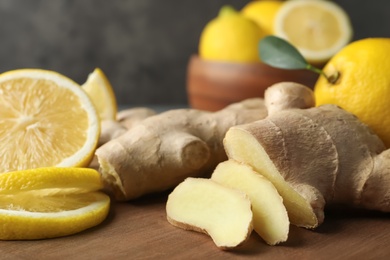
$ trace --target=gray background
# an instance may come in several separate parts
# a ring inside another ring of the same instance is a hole
[[[196,53],[200,33],[207,22],[216,16],[220,7],[225,4],[230,4],[239,9],[249,1],[240,0],[88,0],[0,0],[0,72],[21,68],[40,68],[58,71],[81,84],[95,67],[100,67],[107,75],[114,87],[119,106],[156,105],[172,104],[179,105],[187,105],[185,81],[187,64],[190,55]],[[354,40],[369,37],[390,37],[390,0],[338,0],[337,2],[349,13],[355,31]]]

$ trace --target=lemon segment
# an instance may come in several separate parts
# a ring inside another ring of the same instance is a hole
[[[100,132],[100,122],[96,111],[88,95],[82,90],[78,84],[66,77],[56,72],[36,69],[21,69],[0,74],[0,151],[2,158],[0,165],[0,172],[4,172],[51,166],[87,166],[92,158],[95,150]]]
[[[101,120],[115,120],[117,113],[117,104],[115,95],[111,84],[106,76],[101,69],[97,68],[93,72],[88,75],[87,81],[81,86],[87,94],[88,94],[97,110]]]
[[[288,41],[296,47],[309,62],[314,63],[322,63],[327,61],[341,49],[351,41],[353,31],[348,14],[338,5],[334,2],[321,0],[291,0],[284,3],[276,14],[274,28],[275,35]]]
[[[73,168],[41,168],[32,170],[18,171],[0,174],[0,240],[25,240],[51,238],[74,234],[100,224],[108,215],[110,206],[110,198],[105,194],[98,191],[102,186],[99,173],[93,169]]]

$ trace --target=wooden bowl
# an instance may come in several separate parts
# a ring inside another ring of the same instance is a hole
[[[238,102],[248,98],[257,97],[264,97],[264,92],[266,88],[278,82],[289,81],[301,83],[309,87],[313,88],[315,83],[318,78],[318,74],[305,70],[285,70],[274,68],[262,63],[256,63],[246,64],[210,61],[203,60],[194,54],[189,61],[187,69],[187,90],[188,100],[190,107],[203,110],[214,111],[219,110],[232,103]]]

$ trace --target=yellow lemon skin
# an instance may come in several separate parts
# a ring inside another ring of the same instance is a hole
[[[387,147],[390,147],[390,104],[389,100],[390,96],[390,38],[368,38],[353,42],[345,47],[333,57],[325,66],[323,70],[326,75],[330,76],[337,72],[341,75],[335,84],[330,83],[322,75],[316,83],[314,89],[317,106],[324,104],[335,104],[356,115],[360,120],[368,125],[384,142]]]
[[[277,0],[262,0],[258,1],[252,1],[245,5],[241,11],[243,15],[255,21],[258,25],[264,32],[264,34],[269,35],[274,34],[274,23],[275,17],[280,8],[284,2]]]
[[[223,15],[220,15],[209,22],[202,31],[199,44],[199,53],[200,57],[206,60],[222,61],[229,62],[248,63],[259,62],[258,43],[264,34],[255,22],[248,18],[237,12],[231,12]]]

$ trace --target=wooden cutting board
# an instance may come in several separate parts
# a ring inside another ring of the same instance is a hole
[[[172,226],[166,221],[165,204],[167,197],[167,193],[147,197],[131,202],[113,203],[109,217],[99,226],[72,236],[53,239],[34,241],[0,241],[0,259],[301,259],[390,259],[390,214],[355,210],[327,210],[324,224],[314,231],[291,226],[288,242],[277,246],[267,246],[257,234],[253,233],[247,243],[237,250],[229,251],[222,251],[217,248],[209,237],[203,234],[190,231],[185,231]]]

